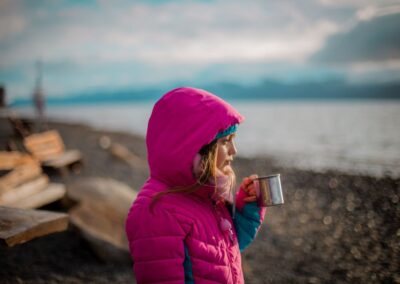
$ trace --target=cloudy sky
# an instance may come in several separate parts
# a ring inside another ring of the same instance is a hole
[[[32,92],[35,82],[35,64],[39,59],[43,64],[44,87],[48,96],[59,96],[100,89],[114,90],[173,84],[207,84],[220,81],[247,84],[255,84],[267,78],[287,82],[324,80],[338,78],[354,83],[400,81],[400,0],[288,0],[240,1],[236,0],[172,1],[118,1],[94,0],[88,1],[45,0],[39,1],[0,0],[0,84],[4,84],[11,98],[26,97]]]

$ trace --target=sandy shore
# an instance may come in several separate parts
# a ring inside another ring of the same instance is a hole
[[[252,173],[280,173],[285,194],[285,206],[268,208],[266,220],[256,240],[243,254],[243,266],[247,283],[400,283],[400,199],[400,179],[380,178],[350,175],[334,171],[321,173],[279,167],[271,160],[265,158],[247,159],[238,157],[234,164],[239,178]],[[10,249],[0,248],[0,283],[134,283],[130,262],[124,263],[109,263],[99,260],[91,250],[89,244],[71,227],[68,231],[47,236]],[[110,177],[126,183],[138,190],[147,177],[147,170],[140,167],[131,167],[111,155],[99,146],[99,138],[106,135],[113,141],[123,144],[139,157],[146,159],[145,143],[142,137],[124,133],[97,131],[85,126],[57,123],[51,123],[51,127],[59,130],[68,148],[80,149],[84,156],[85,165],[80,175],[72,175],[62,181],[68,184],[81,178],[91,176]],[[60,207],[54,204],[47,207],[51,209]],[[55,176],[52,180],[61,180]]]

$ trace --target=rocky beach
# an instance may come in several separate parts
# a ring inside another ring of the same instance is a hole
[[[391,177],[373,177],[347,174],[337,171],[315,172],[280,166],[278,162],[264,157],[251,159],[239,157],[233,162],[239,179],[253,173],[263,174],[280,173],[285,200],[285,205],[268,208],[266,218],[257,238],[243,254],[243,267],[247,283],[400,283],[400,179]],[[0,283],[135,283],[130,261],[116,263],[99,259],[92,250],[89,244],[71,225],[67,231],[46,236],[12,248],[0,248]],[[146,160],[146,149],[143,137],[121,132],[99,131],[80,124],[70,124],[51,122],[48,127],[59,130],[67,148],[79,149],[83,153],[84,165],[80,173],[71,175],[67,177],[51,176],[51,180],[60,181],[67,185],[87,177],[108,177],[126,183],[137,191],[149,175],[147,171],[142,165],[129,165],[113,156],[101,147],[100,142],[105,138],[123,145],[142,160]],[[64,210],[60,204],[56,203],[43,208],[51,210]]]

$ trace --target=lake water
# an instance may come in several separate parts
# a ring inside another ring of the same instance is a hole
[[[359,173],[377,176],[389,175],[393,177],[400,177],[400,101],[385,101],[289,102],[253,101],[254,102],[230,101],[247,119],[239,128],[237,139],[237,147],[240,155],[249,157],[260,156],[266,156],[276,158],[281,164],[306,169],[321,171],[328,169],[337,169],[354,173]],[[48,116],[53,119],[74,122],[83,122],[96,128],[110,130],[121,130],[139,134],[145,136],[147,124],[152,108],[152,103],[129,103],[113,105],[48,107]],[[18,109],[22,113],[27,114],[32,113],[30,109]]]

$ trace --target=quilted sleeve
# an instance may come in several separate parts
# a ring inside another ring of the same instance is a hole
[[[137,207],[132,208],[126,223],[126,230],[133,262],[134,273],[138,283],[166,283],[170,284],[177,283],[183,283],[185,279],[183,263],[185,259],[184,240],[186,234],[184,228],[173,214],[165,210],[156,212],[152,215],[146,207]]]
[[[245,203],[243,199],[246,195],[242,189],[240,189],[236,199],[236,208],[237,208],[234,219],[234,224],[236,231],[238,239],[240,251],[243,251],[254,239],[264,219],[266,208],[264,207],[258,207],[257,202]]]

